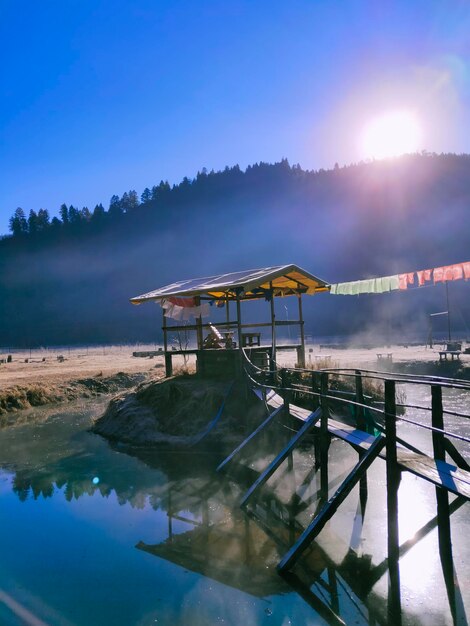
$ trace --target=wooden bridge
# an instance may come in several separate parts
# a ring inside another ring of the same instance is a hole
[[[359,483],[361,501],[365,504],[367,497],[367,471],[377,458],[386,462],[387,515],[389,588],[388,623],[400,626],[401,620],[399,558],[405,548],[399,544],[398,505],[398,491],[402,472],[408,472],[435,485],[437,506],[436,524],[438,528],[439,550],[446,587],[454,623],[467,623],[458,613],[458,590],[454,583],[450,515],[470,498],[470,464],[452,441],[470,443],[470,438],[445,429],[445,416],[463,420],[470,419],[470,415],[444,408],[443,390],[454,389],[470,392],[470,382],[430,376],[411,376],[371,371],[340,369],[315,371],[303,369],[276,368],[269,371],[259,368],[245,355],[245,371],[248,382],[254,393],[267,404],[268,416],[218,467],[218,471],[227,471],[246,447],[279,420],[287,418],[293,431],[291,439],[259,474],[241,499],[241,507],[253,515],[251,504],[262,487],[285,460],[293,467],[293,451],[308,435],[313,435],[316,465],[311,471],[320,473],[320,492],[319,505],[310,523],[294,540],[278,564],[278,572],[284,576],[293,576],[291,572],[303,553],[333,516],[354,487]],[[358,454],[357,463],[332,495],[328,472],[329,449],[332,437],[348,443]],[[396,434],[398,420],[431,432],[433,453],[427,454]],[[397,385],[423,385],[430,391],[430,406],[415,405],[400,403]],[[383,400],[368,396],[364,391],[364,378],[371,379],[384,387]],[[419,422],[406,416],[406,408],[429,413],[429,423]],[[449,503],[449,493],[457,497]]]

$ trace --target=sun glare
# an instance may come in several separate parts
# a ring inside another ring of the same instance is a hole
[[[413,113],[406,111],[395,111],[386,113],[374,119],[367,124],[362,133],[360,141],[361,156],[365,158],[380,159],[397,156],[402,154],[415,152],[420,148],[421,136],[421,128],[418,120]]]

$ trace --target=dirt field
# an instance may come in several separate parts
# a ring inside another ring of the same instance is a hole
[[[164,364],[163,356],[152,358],[140,358],[132,356],[133,351],[155,350],[154,344],[150,346],[109,346],[97,348],[88,348],[40,349],[29,351],[11,351],[13,362],[0,364],[0,387],[42,382],[53,383],[65,382],[80,378],[101,376],[106,377],[112,376],[119,372],[131,374],[148,372],[154,369],[162,369]],[[1,353],[0,359],[6,359],[8,353]]]
[[[150,358],[133,357],[132,352],[156,350],[154,344],[134,346],[109,346],[97,348],[45,349],[12,352],[13,362],[0,364],[0,388],[37,382],[60,383],[80,378],[101,376],[108,377],[120,372],[131,374],[140,373],[162,373],[164,362],[163,355]],[[315,367],[359,367],[372,369],[413,364],[418,367],[421,362],[426,369],[438,365],[440,344],[433,349],[422,346],[404,347],[400,346],[378,347],[371,349],[332,349],[314,345],[306,347],[306,364]],[[277,360],[281,365],[294,366],[296,359],[295,351],[283,351],[279,350]],[[463,353],[460,358],[461,366],[470,367],[470,354]],[[182,357],[174,357],[174,367],[183,366]],[[6,359],[8,353],[1,353],[0,359]],[[195,363],[192,356],[190,363]],[[453,366],[448,362],[448,368]],[[383,360],[378,359],[381,354]],[[454,361],[454,366],[459,365]]]
[[[132,352],[156,350],[154,345],[141,346],[110,346],[98,348],[44,349],[29,351],[11,351],[12,361],[0,363],[0,416],[4,416],[32,406],[40,406],[46,404],[57,404],[83,397],[115,393],[124,388],[130,388],[145,380],[157,379],[164,376],[164,355],[149,357],[134,357]],[[470,379],[470,354],[461,353],[460,360],[439,363],[439,350],[442,346],[431,349],[422,346],[405,348],[395,346],[370,349],[343,349],[314,346],[307,346],[307,366],[317,369],[330,368],[355,368],[372,370],[427,374]],[[280,365],[294,367],[296,360],[296,352],[279,350],[277,360]],[[174,374],[184,365],[182,357],[174,357]],[[189,359],[190,370],[194,370],[194,356]],[[0,360],[6,360],[9,353],[2,353]]]

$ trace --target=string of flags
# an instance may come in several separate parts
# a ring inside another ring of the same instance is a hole
[[[437,284],[437,283],[464,279],[466,280],[470,279],[470,261],[467,262],[407,273],[375,278],[339,283],[330,285],[330,293],[334,295],[353,295],[377,293],[383,293],[396,290],[406,290],[410,286],[415,286],[416,281],[418,287],[424,286],[428,283]]]

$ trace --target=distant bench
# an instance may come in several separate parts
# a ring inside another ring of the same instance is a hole
[[[132,355],[134,357],[151,357],[158,356],[163,354],[163,350],[164,349],[160,348],[158,350],[150,351],[141,351],[133,352]]]
[[[382,361],[388,362],[392,362],[393,358],[393,353],[387,352],[389,353],[377,353],[377,361],[380,362],[384,362]]]
[[[461,350],[441,350],[443,351],[439,351],[439,361],[442,362],[443,360],[447,360],[447,355],[451,355],[451,360],[454,360],[454,356],[457,360],[460,360]]]

